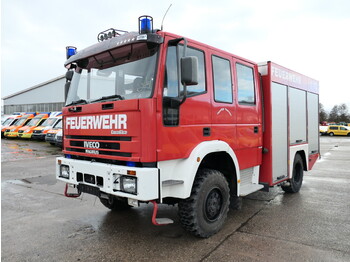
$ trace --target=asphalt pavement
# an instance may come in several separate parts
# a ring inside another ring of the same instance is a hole
[[[55,157],[60,155],[60,150],[44,142],[1,139],[1,179],[2,183],[1,206],[1,261],[217,261],[350,261],[350,137],[321,137],[321,159],[317,161],[312,171],[304,174],[304,182],[300,192],[296,194],[285,194],[278,186],[268,193],[258,192],[244,198],[241,210],[230,210],[224,228],[217,234],[207,239],[199,239],[189,234],[181,228],[177,215],[177,206],[159,205],[159,216],[171,218],[175,221],[172,225],[157,227],[151,224],[152,206],[148,203],[124,212],[112,212],[105,208],[96,197],[85,194],[76,199],[63,197],[64,184],[55,180]]]

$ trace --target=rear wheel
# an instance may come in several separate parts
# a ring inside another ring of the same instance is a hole
[[[132,207],[127,203],[127,199],[123,198],[119,198],[115,196],[111,196],[111,194],[108,199],[102,198],[100,196],[100,200],[103,205],[108,208],[114,211],[120,211],[128,209]]]
[[[301,158],[300,154],[296,154],[293,165],[293,172],[292,177],[289,182],[289,185],[287,186],[282,186],[282,188],[285,192],[292,193],[298,193],[302,185],[303,179],[303,171],[304,171],[302,158]]]
[[[180,202],[178,206],[179,210],[179,215],[180,221],[184,229],[199,237],[206,238],[218,232],[222,227],[226,219],[229,207],[230,199],[230,192],[227,181],[221,172],[211,169],[200,169],[197,174],[190,197]]]

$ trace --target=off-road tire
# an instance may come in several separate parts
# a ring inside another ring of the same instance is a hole
[[[293,165],[293,172],[292,177],[289,182],[290,182],[290,185],[286,186],[281,186],[281,187],[285,192],[290,193],[298,193],[302,185],[303,179],[303,174],[304,170],[302,158],[301,158],[300,154],[296,154]]]
[[[113,211],[120,211],[129,209],[132,207],[127,203],[127,199],[123,198],[120,198],[113,196],[110,195],[109,198],[110,199],[100,198],[101,203],[106,207],[112,210]]]
[[[218,232],[222,228],[227,217],[230,201],[230,190],[227,181],[222,173],[216,170],[203,168],[198,171],[193,185],[190,197],[184,200],[179,202],[178,209],[178,213],[182,227],[186,230],[198,237],[206,238]]]

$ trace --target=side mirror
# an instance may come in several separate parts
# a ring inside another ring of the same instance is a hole
[[[184,85],[197,85],[198,83],[198,58],[194,56],[191,56],[187,57],[182,57],[180,61],[181,63],[181,83]]]
[[[74,72],[73,70],[69,70],[67,71],[65,76],[67,81],[71,81],[73,76]]]
[[[64,99],[66,102],[68,94],[70,87],[71,82],[66,82],[65,84],[64,95]]]

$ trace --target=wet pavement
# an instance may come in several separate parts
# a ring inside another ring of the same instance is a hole
[[[142,204],[141,207],[117,213],[108,210],[93,196],[85,194],[75,200],[63,196],[64,184],[55,180],[55,157],[61,153],[59,149],[43,142],[10,140],[2,139],[1,177],[2,187],[1,243],[2,261],[350,261],[350,137],[321,137],[321,149],[322,159],[317,162],[313,170],[305,174],[303,186],[299,194],[286,194],[278,187],[268,193],[258,192],[243,199],[242,209],[238,211],[230,211],[224,228],[217,234],[208,239],[199,239],[190,235],[182,229],[177,218],[177,206],[160,205],[159,216],[173,219],[175,223],[168,226],[155,227],[151,223],[152,205]]]

